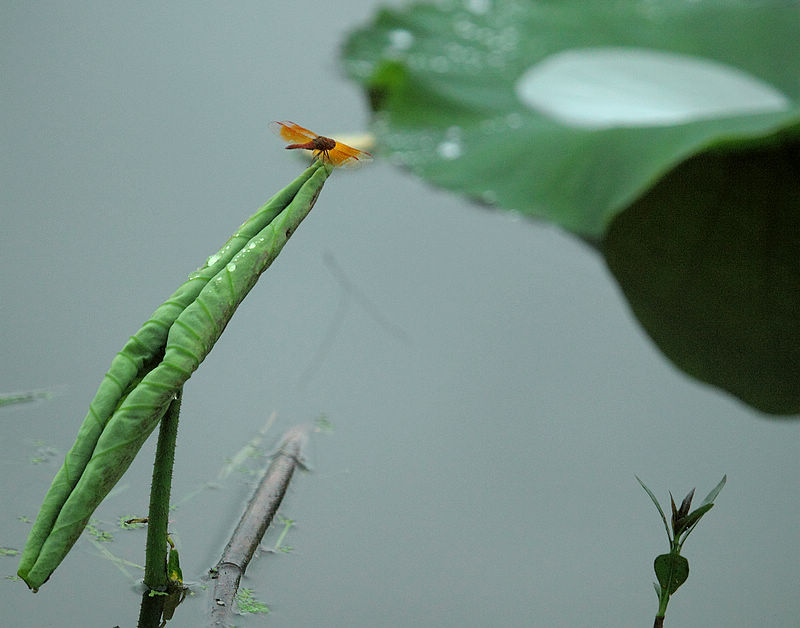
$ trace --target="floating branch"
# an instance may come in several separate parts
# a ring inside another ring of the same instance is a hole
[[[212,571],[215,582],[210,624],[211,628],[223,628],[227,626],[227,618],[232,611],[233,603],[240,580],[274,516],[283,498],[296,466],[301,463],[302,450],[307,442],[311,426],[302,426],[291,429],[285,434],[279,451],[275,456],[241,518],[226,547],[220,560]]]

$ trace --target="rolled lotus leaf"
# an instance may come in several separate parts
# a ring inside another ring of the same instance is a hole
[[[313,206],[332,168],[316,161],[292,183],[273,197],[242,225],[219,251],[208,258],[205,265],[191,274],[172,296],[159,307],[115,357],[100,386],[61,469],[56,474],[27,540],[17,574],[35,591],[47,580],[79,537],[95,509],[125,472],[143,444],[160,420],[174,396],[208,354],[238,306],[263,272],[279,254],[288,239]]]

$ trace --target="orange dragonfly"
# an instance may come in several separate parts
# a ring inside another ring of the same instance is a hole
[[[314,157],[337,167],[351,168],[356,167],[372,159],[372,155],[368,152],[357,149],[327,137],[321,136],[290,121],[270,122],[270,129],[281,138],[291,143],[284,148],[289,149],[303,149],[313,151]]]

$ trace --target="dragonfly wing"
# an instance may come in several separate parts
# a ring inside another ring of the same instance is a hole
[[[281,122],[270,122],[269,127],[274,133],[286,141],[292,143],[305,143],[314,140],[318,135],[290,121],[283,121]]]
[[[341,143],[337,142],[336,147],[329,152],[329,160],[334,166],[348,168],[357,167],[372,159],[372,155],[368,153]]]

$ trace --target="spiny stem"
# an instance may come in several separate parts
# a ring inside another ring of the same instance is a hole
[[[167,532],[172,475],[182,393],[181,387],[167,409],[160,423],[151,487],[146,547],[146,558],[144,584],[153,590],[166,591],[168,586],[167,565]]]

